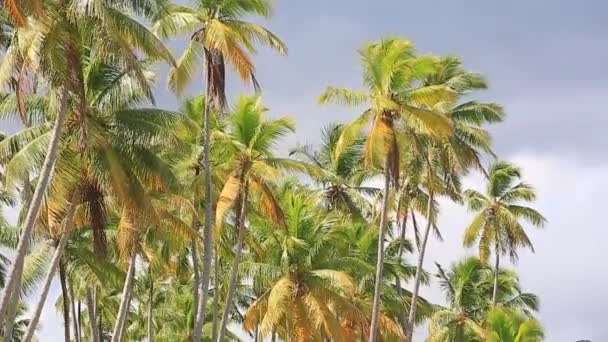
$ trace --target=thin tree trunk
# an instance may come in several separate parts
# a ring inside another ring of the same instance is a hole
[[[63,302],[64,336],[64,342],[71,342],[70,323],[70,300],[69,293],[67,288],[65,264],[62,260],[59,265],[60,282],[62,291]]]
[[[151,282],[150,283],[149,294],[148,313],[147,326],[147,330],[148,342],[153,342],[153,309],[154,305],[153,301],[154,295],[154,282],[152,277],[150,277]],[[149,267],[149,273],[151,273]]]
[[[200,281],[200,292],[197,306],[196,318],[192,336],[193,342],[200,342],[202,339],[202,333],[204,322],[210,277],[213,260],[213,243],[212,239],[213,219],[212,176],[211,172],[210,157],[211,132],[210,128],[211,122],[211,108],[210,104],[211,100],[210,96],[211,92],[210,76],[208,71],[207,80],[207,86],[205,102],[204,125],[204,137],[203,166],[205,174],[205,221],[203,235],[203,240],[204,244],[203,251],[203,269]],[[211,62],[207,61],[208,65]]]
[[[220,284],[219,279],[220,269],[219,254],[216,248],[215,252],[214,263],[214,290],[213,307],[212,316],[213,314],[212,329],[212,341],[216,341],[218,332],[218,328],[219,322],[218,323],[219,314],[218,316],[219,306],[219,296],[220,298],[219,289]]]
[[[386,220],[388,210],[390,185],[389,164],[388,166],[388,157],[385,163],[384,182],[384,190],[379,229],[378,242],[377,259],[373,302],[372,313],[369,335],[369,342],[376,342],[378,337],[378,331],[380,308],[383,267],[384,255],[384,240]]]
[[[499,271],[500,255],[498,238],[495,243],[495,267],[494,282],[493,287],[492,302],[495,307],[497,301],[498,279]]]
[[[414,282],[414,286],[410,303],[410,310],[405,333],[406,337],[405,341],[410,342],[412,338],[414,327],[417,308],[418,296],[426,248],[433,221],[432,217],[433,195],[432,188],[429,191],[429,196],[427,206],[427,224],[426,226],[418,260]]]
[[[88,286],[86,296],[86,303],[89,317],[90,333],[92,342],[99,342],[99,334],[97,324],[96,296],[91,290]]]
[[[17,312],[19,306],[21,287],[21,278],[20,276],[16,283],[16,288],[20,290],[15,294],[11,300],[10,306],[7,313],[6,319],[6,323],[4,327],[4,332],[3,341],[8,341],[12,340],[13,331],[14,323]]]
[[[0,326],[5,321],[9,306],[16,301],[12,299],[19,296],[20,290],[21,277],[23,272],[24,260],[29,248],[29,244],[32,237],[33,228],[38,216],[42,201],[47,189],[53,170],[59,148],[62,129],[66,115],[66,108],[67,95],[65,91],[61,90],[58,95],[58,101],[57,115],[51,135],[46,155],[41,170],[31,203],[30,203],[17,248],[16,255],[7,278],[5,289],[0,300]],[[12,321],[6,324],[12,326]]]
[[[32,340],[48,295],[53,279],[62,259],[62,255],[72,230],[74,213],[76,208],[76,196],[73,196],[64,220],[62,233],[59,241],[56,247],[44,281],[44,284],[35,310],[28,325],[23,341],[28,342]]]
[[[197,321],[197,316],[199,300],[200,280],[200,271],[198,251],[198,224],[196,220],[193,220],[193,227],[197,233],[197,236],[193,237],[191,242],[191,246],[193,273],[193,300],[194,308],[193,312],[194,314],[193,321]]]
[[[135,271],[136,263],[136,254],[135,250],[132,250],[124,285],[121,300],[117,317],[114,328],[112,337],[111,342],[120,342],[122,338],[122,334],[124,330],[126,323],[127,316],[129,309],[130,298],[131,294]]]
[[[79,298],[77,308],[77,316],[78,334],[78,340],[81,341],[82,339],[83,334],[82,331],[82,314],[81,305],[81,301]]]
[[[103,337],[103,311],[100,311],[99,314],[99,322],[98,327],[99,337],[98,341],[101,342],[104,340]]]
[[[259,342],[259,325],[256,324],[254,332],[255,336],[254,337],[254,342]]]
[[[244,223],[245,219],[246,207],[248,192],[247,185],[243,183],[245,182],[244,170],[241,176],[241,186],[245,189],[241,193],[241,202],[239,207],[238,226],[238,233],[237,242],[229,284],[229,286],[219,331],[217,342],[223,342],[225,337],[226,327],[228,323],[230,310],[232,307],[238,279],[238,274],[245,235],[245,225]]]
[[[76,342],[80,342],[80,333],[78,325],[78,317],[76,311],[76,301],[74,293],[73,285],[68,279],[68,288],[70,296],[70,301],[72,316],[72,323],[74,332],[75,340]]]
[[[406,234],[407,220],[409,208],[406,205],[405,213],[401,222],[401,227],[400,238],[404,243]],[[406,312],[404,311],[399,319],[400,324],[405,335],[406,332],[407,322],[408,317]],[[403,296],[400,279],[398,277],[396,282],[398,295],[400,298]],[[403,244],[400,244],[399,251],[398,260],[402,260],[404,248],[403,249]]]

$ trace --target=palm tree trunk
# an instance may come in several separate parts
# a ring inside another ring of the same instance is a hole
[[[496,239],[495,246],[495,265],[493,291],[492,298],[492,302],[495,307],[497,300],[498,281],[499,269],[500,257],[499,244],[498,239]]]
[[[68,289],[70,297],[70,301],[72,316],[72,321],[75,339],[76,342],[80,342],[80,338],[81,336],[78,325],[78,317],[76,311],[76,299],[74,293],[73,285],[68,279]]]
[[[238,233],[237,242],[229,284],[229,286],[223,313],[218,337],[216,341],[219,342],[223,342],[225,337],[226,327],[228,323],[230,310],[232,307],[238,279],[238,275],[245,234],[245,225],[244,223],[245,219],[246,207],[248,192],[248,188],[245,182],[244,170],[241,176],[241,185],[243,190],[240,197],[241,200],[239,208],[238,225]]]
[[[66,226],[53,255],[44,283],[36,308],[31,318],[23,341],[28,342],[32,340],[48,295],[49,290],[59,264],[71,230],[71,223],[66,222]],[[66,220],[72,221],[73,211],[72,209],[70,216]]]
[[[62,291],[63,304],[64,334],[64,342],[71,342],[70,323],[70,300],[69,293],[67,288],[65,264],[62,260],[59,265],[60,282]]]
[[[254,334],[254,342],[259,342],[259,325],[256,324],[254,332],[255,336]]]
[[[135,271],[136,263],[136,253],[134,250],[130,252],[132,254],[129,261],[128,269],[122,293],[121,300],[117,317],[113,331],[111,342],[120,342],[122,338],[123,331],[126,324],[127,315],[129,310],[129,306]]]
[[[429,189],[429,195],[426,214],[427,220],[427,224],[426,226],[418,260],[414,282],[414,286],[410,303],[410,309],[406,328],[405,339],[406,342],[410,342],[412,338],[417,308],[418,297],[424,259],[427,244],[433,221],[432,217],[433,195],[433,191]]]
[[[99,342],[99,334],[97,324],[96,296],[89,287],[86,294],[86,303],[89,317],[90,333],[92,342]]]
[[[212,329],[212,341],[216,341],[218,332],[218,328],[219,322],[218,323],[219,313],[219,283],[220,285],[219,278],[220,271],[219,269],[220,265],[219,260],[219,254],[216,248],[214,260],[214,292],[213,305],[213,309],[212,316],[213,314]]]
[[[400,238],[403,242],[405,241],[407,222],[407,218],[409,209],[406,205],[405,209],[405,213],[401,222],[401,227]],[[406,332],[407,322],[407,315],[405,311],[404,311],[399,319],[400,324],[405,335]],[[400,279],[397,277],[396,285],[397,287],[397,293],[400,298],[403,296]],[[402,260],[404,248],[402,243],[399,248],[398,260]]]
[[[154,295],[154,282],[152,277],[150,277],[151,282],[150,283],[149,294],[148,313],[147,326],[147,330],[148,342],[153,342],[153,309],[154,305],[153,301]],[[151,273],[150,270],[149,268],[149,273]]]
[[[99,334],[98,341],[101,342],[104,340],[103,337],[103,311],[100,311],[99,313],[99,317],[98,330]]]
[[[10,305],[6,317],[6,323],[4,327],[3,341],[8,341],[12,340],[14,323],[18,308],[21,294],[21,278],[20,276],[15,284],[15,288],[19,289],[15,295],[11,298]]]
[[[211,86],[209,71],[207,77],[204,120],[204,137],[203,166],[205,174],[205,221],[203,235],[203,270],[200,279],[200,292],[198,300],[195,324],[192,335],[192,342],[200,342],[202,338],[202,331],[204,323],[206,304],[208,296],[208,291],[213,260],[213,243],[212,239],[213,219],[212,176],[211,172],[210,157],[211,132],[210,128],[211,122],[210,102]],[[207,65],[211,62],[207,60]]]
[[[78,334],[79,334],[78,339],[80,342],[82,339],[82,314],[81,305],[81,301],[79,298],[77,308],[77,316]]]
[[[197,316],[199,300],[200,272],[199,260],[198,251],[198,243],[197,241],[198,237],[199,236],[192,237],[191,246],[192,259],[193,273],[193,294],[194,314],[193,321],[197,321]],[[193,221],[193,227],[197,234],[198,235],[198,224],[195,219]]]
[[[0,325],[4,323],[10,305],[16,302],[13,297],[19,297],[20,289],[21,278],[23,270],[25,257],[29,249],[29,243],[32,237],[33,228],[38,216],[42,201],[49,183],[56,159],[59,148],[61,134],[66,115],[66,110],[67,92],[60,90],[58,96],[58,102],[57,115],[51,135],[44,162],[43,163],[31,203],[30,203],[17,248],[15,259],[12,264],[11,270],[8,275],[5,289],[0,300]],[[6,324],[12,326],[12,321]]]
[[[378,337],[378,328],[379,322],[382,280],[384,255],[384,240],[386,220],[389,205],[390,185],[389,163],[388,158],[385,162],[384,178],[384,189],[380,221],[378,240],[377,260],[374,291],[374,295],[370,328],[369,335],[369,342],[376,342]]]

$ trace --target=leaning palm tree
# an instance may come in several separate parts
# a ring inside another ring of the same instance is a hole
[[[171,5],[157,17],[154,29],[163,38],[184,34],[192,35],[188,45],[174,68],[170,70],[169,85],[176,93],[180,93],[191,80],[192,76],[196,74],[197,63],[204,62],[206,83],[204,117],[204,132],[201,142],[203,146],[202,165],[197,168],[205,171],[205,212],[203,260],[203,274],[199,275],[199,269],[195,268],[195,288],[193,292],[197,305],[195,325],[192,341],[201,341],[213,255],[212,238],[213,212],[211,162],[210,164],[211,119],[212,113],[221,113],[226,106],[225,81],[225,61],[229,62],[242,80],[251,81],[257,90],[254,64],[250,56],[255,50],[256,43],[268,46],[282,53],[286,53],[286,46],[277,36],[262,26],[243,20],[242,16],[251,15],[269,17],[272,11],[271,1],[267,0],[241,1],[217,0],[199,0],[195,8],[181,5]],[[193,248],[193,264],[198,265],[197,249]]]
[[[495,305],[497,298],[500,256],[508,253],[513,260],[517,258],[517,248],[522,247],[528,247],[533,251],[532,244],[521,221],[525,221],[536,227],[542,227],[547,220],[536,209],[518,204],[522,202],[532,202],[536,197],[534,189],[530,184],[522,182],[515,183],[521,178],[521,172],[518,167],[507,162],[498,161],[493,164],[489,170],[485,194],[474,190],[467,190],[464,195],[469,209],[477,213],[471,224],[465,229],[464,246],[470,246],[479,240],[479,257],[483,262],[487,262],[492,248],[494,249],[495,263],[494,267],[495,271],[492,301]]]
[[[391,182],[396,184],[399,174],[399,151],[398,136],[401,125],[415,127],[422,131],[441,135],[449,134],[451,130],[447,119],[434,109],[437,103],[449,101],[453,96],[452,90],[442,85],[418,87],[416,81],[423,79],[434,69],[432,59],[415,57],[413,44],[408,40],[397,38],[388,38],[365,46],[360,52],[363,66],[363,80],[366,91],[359,91],[342,88],[328,87],[320,97],[320,103],[338,103],[354,106],[367,105],[361,116],[345,128],[334,152],[337,156],[354,140],[359,137],[362,129],[371,121],[372,127],[368,134],[365,149],[365,160],[368,166],[374,166],[382,169],[384,180],[382,209],[379,224],[380,233],[375,284],[375,292],[370,331],[370,341],[375,342],[378,335],[378,320],[380,309],[380,297],[384,251],[384,234],[387,223]]]
[[[267,109],[263,107],[260,97],[255,96],[251,97],[243,96],[238,101],[233,112],[228,117],[228,127],[227,132],[215,132],[214,143],[224,147],[226,156],[230,156],[223,165],[217,167],[227,171],[227,177],[219,197],[216,212],[216,226],[219,232],[223,227],[224,216],[230,208],[234,207],[237,238],[227,296],[217,341],[223,341],[230,313],[232,309],[236,285],[238,280],[240,261],[246,234],[245,222],[251,194],[258,203],[257,210],[261,211],[277,224],[283,225],[283,214],[272,188],[272,182],[282,175],[282,169],[297,169],[302,170],[305,165],[292,160],[275,157],[273,150],[277,145],[282,137],[294,130],[293,123],[290,118],[269,119],[265,117]]]

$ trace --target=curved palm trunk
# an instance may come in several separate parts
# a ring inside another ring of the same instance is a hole
[[[432,225],[432,217],[433,193],[431,189],[429,192],[429,197],[427,205],[427,223],[425,229],[423,240],[421,246],[415,275],[414,286],[410,303],[410,310],[407,322],[405,335],[406,337],[405,341],[410,342],[412,338],[417,308],[418,296],[426,248]]]
[[[497,301],[498,279],[499,271],[500,255],[498,238],[495,243],[495,269],[493,289],[492,300],[493,305],[495,306]]]
[[[244,223],[245,219],[246,207],[248,192],[247,185],[244,185],[244,189],[241,194],[241,200],[239,208],[238,225],[238,233],[237,242],[229,286],[223,313],[218,337],[216,341],[219,342],[223,342],[226,334],[226,327],[228,323],[230,310],[233,304],[238,278],[238,274],[245,235],[245,227]],[[240,181],[242,185],[244,182],[244,171]]]
[[[192,342],[200,342],[202,338],[202,333],[204,322],[206,305],[208,296],[208,291],[213,259],[213,240],[212,242],[213,217],[212,178],[210,160],[210,148],[211,132],[210,128],[211,122],[211,104],[212,82],[213,76],[210,71],[214,68],[209,65],[214,63],[207,58],[207,85],[205,102],[204,125],[204,137],[203,166],[205,173],[205,221],[203,235],[203,270],[200,279],[200,292],[197,305],[196,318],[192,335]]]
[[[64,332],[64,338],[65,342],[71,342],[70,323],[70,302],[69,293],[67,288],[66,277],[65,263],[61,260],[59,266],[60,281],[62,293],[63,303],[62,308],[63,306]]]
[[[86,294],[86,303],[89,317],[90,333],[92,342],[99,342],[99,333],[97,323],[96,296],[89,287]]]
[[[378,243],[377,259],[375,281],[374,292],[374,296],[371,321],[369,335],[369,342],[376,342],[378,338],[378,332],[380,308],[383,266],[384,254],[384,240],[386,220],[388,210],[390,186],[389,164],[388,159],[385,163],[384,186],[384,193],[383,197],[380,221]]]
[[[72,202],[65,219],[66,220],[60,240],[56,248],[49,267],[39,299],[38,303],[32,317],[31,317],[23,342],[29,342],[32,340],[48,295],[51,284],[61,260],[62,255],[71,231],[73,223],[73,218],[76,205],[75,202]]]
[[[20,292],[20,281],[23,271],[25,257],[29,249],[29,243],[31,239],[35,222],[36,222],[43,198],[51,178],[53,169],[59,148],[61,134],[66,115],[66,108],[67,94],[62,90],[58,95],[58,106],[57,115],[52,132],[46,155],[41,170],[39,177],[26,217],[22,230],[17,248],[15,259],[8,275],[5,290],[0,301],[0,326],[5,320],[10,305],[15,306],[15,302],[14,298],[18,297]],[[12,326],[12,321],[6,324]]]
[[[133,283],[135,271],[136,261],[136,255],[135,251],[131,251],[132,254],[129,261],[129,264],[121,298],[119,309],[112,336],[111,342],[120,342],[124,331],[124,327],[126,324],[127,315],[129,310],[129,306]]]

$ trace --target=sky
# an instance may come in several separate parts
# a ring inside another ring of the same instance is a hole
[[[357,49],[367,41],[391,35],[404,36],[414,41],[420,53],[460,55],[468,69],[483,73],[490,81],[490,89],[478,95],[479,99],[497,102],[505,106],[507,121],[493,128],[496,149],[501,158],[515,162],[524,169],[524,179],[537,187],[539,198],[535,205],[550,221],[543,230],[530,232],[536,253],[522,252],[516,266],[524,289],[541,296],[540,318],[546,329],[547,341],[574,341],[586,339],[596,342],[608,341],[608,269],[604,261],[608,259],[608,234],[603,217],[603,199],[608,191],[608,161],[605,151],[608,146],[608,135],[602,131],[608,127],[605,103],[608,92],[608,23],[605,19],[608,2],[600,0],[567,1],[563,0],[515,0],[507,1],[473,0],[460,1],[448,0],[425,1],[385,0],[277,0],[274,18],[263,23],[289,44],[289,55],[284,57],[262,49],[255,58],[258,79],[262,87],[264,100],[272,115],[290,114],[297,120],[297,131],[284,146],[316,141],[323,124],[353,119],[357,113],[338,107],[317,105],[317,97],[327,85],[359,87],[361,83]],[[474,254],[476,250],[464,250],[461,245],[463,229],[473,216],[463,208],[445,201],[439,221],[445,242],[431,241],[425,265],[432,272],[435,260],[446,266],[464,256]],[[39,335],[42,341],[59,341],[61,337],[61,321],[51,304],[46,306]],[[156,93],[159,107],[176,108],[177,99],[166,90],[165,81],[161,76]],[[229,98],[233,99],[241,92],[250,90],[231,77],[229,81]],[[421,292],[429,299],[440,302],[444,299],[434,286]],[[466,179],[467,186],[481,189],[482,181],[477,174]],[[190,94],[199,93],[202,86],[198,82],[189,89]],[[171,44],[176,55],[180,53],[183,43]],[[50,299],[58,296],[58,286],[53,286]],[[419,341],[426,331],[422,328],[417,333]]]

